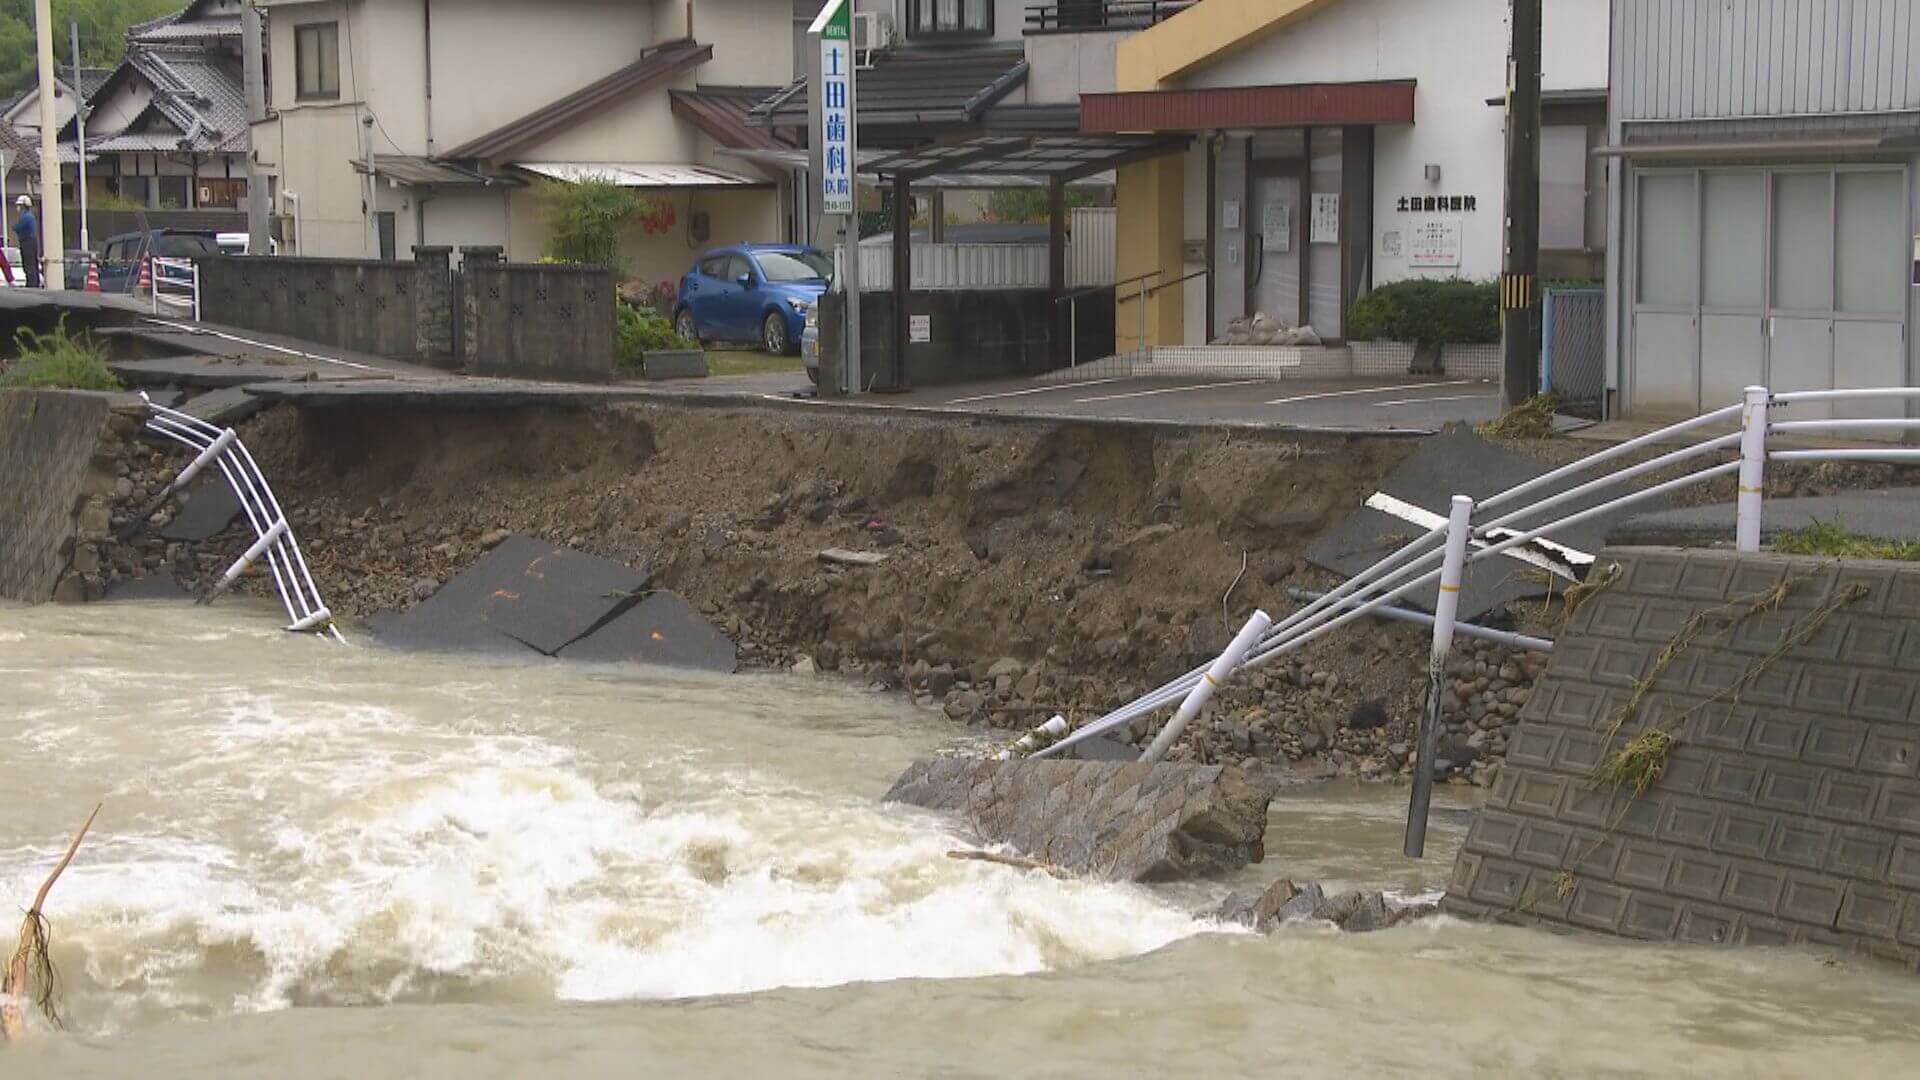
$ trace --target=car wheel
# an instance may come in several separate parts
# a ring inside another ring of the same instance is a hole
[[[762,343],[767,353],[778,356],[786,354],[790,349],[789,331],[786,319],[777,312],[767,314],[763,322],[762,333]]]
[[[697,343],[699,341],[696,322],[689,309],[682,308],[675,317],[675,332],[686,340]]]
[[[820,375],[818,367],[807,367],[805,370],[810,383],[817,387],[819,385]]]

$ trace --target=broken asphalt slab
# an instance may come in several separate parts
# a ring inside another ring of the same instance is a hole
[[[284,361],[184,355],[180,356],[108,362],[108,369],[130,386],[174,386],[207,389],[233,388],[257,383],[299,380],[307,377],[308,367],[289,360]]]
[[[596,662],[628,662],[729,673],[737,670],[737,646],[676,594],[658,590],[583,637],[568,644],[558,651],[560,659]]]
[[[1763,541],[1813,525],[1837,522],[1849,534],[1885,541],[1906,542],[1920,540],[1920,487],[1903,487],[1825,496],[1763,500],[1761,533]],[[1638,514],[1617,523],[1607,532],[1606,541],[1609,545],[1694,547],[1732,544],[1735,528],[1735,505],[1729,503]]]
[[[552,657],[635,604],[650,576],[619,562],[566,549],[519,534],[508,538],[421,603],[399,615],[372,620],[368,627],[384,642],[402,648],[436,651],[516,652],[527,648]]]
[[[267,404],[265,400],[245,392],[242,386],[234,386],[214,390],[188,399],[179,411],[219,427],[230,427],[265,408]]]
[[[242,505],[223,475],[217,470],[209,470],[200,475],[182,497],[177,497],[177,507],[167,524],[154,530],[161,539],[170,541],[203,542],[225,531],[241,513]]]
[[[1380,482],[1380,492],[1444,517],[1455,493],[1483,499],[1549,472],[1552,466],[1486,441],[1462,424],[1426,439]],[[1364,506],[1312,543],[1305,554],[1312,563],[1350,578],[1427,531],[1424,527]],[[1511,558],[1496,556],[1467,565],[1458,617],[1477,622],[1515,600],[1543,595],[1549,590],[1542,571]],[[1628,515],[1662,505],[1657,500],[1601,515],[1551,535],[1548,539],[1591,555],[1605,546],[1608,529]],[[1542,515],[1518,522],[1521,529],[1561,518],[1618,497],[1624,489],[1615,488],[1557,506]],[[1402,602],[1431,613],[1438,593],[1437,582],[1409,592]],[[1528,503],[1567,490],[1594,478],[1583,473],[1542,488],[1527,497]],[[1497,508],[1501,514],[1517,508],[1517,503]],[[1555,580],[1554,591],[1564,588],[1564,582]]]

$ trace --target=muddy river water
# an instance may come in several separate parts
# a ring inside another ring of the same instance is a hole
[[[956,728],[898,698],[782,676],[714,677],[402,656],[282,634],[268,612],[235,607],[0,608],[0,904],[24,905],[91,804],[106,802],[95,831],[49,901],[68,1026],[0,1051],[0,1076],[99,1077],[1100,1076],[1911,1075],[1920,1056],[1920,978],[1817,952],[1676,950],[1440,919],[1366,936],[1303,926],[1261,939],[1192,917],[1233,882],[1157,889],[1076,882],[945,856],[959,844],[938,819],[876,802],[911,758],[955,744]],[[1421,892],[1441,886],[1466,824],[1465,810],[1442,811],[1424,863],[1398,857],[1403,788],[1330,786],[1290,791],[1273,804],[1266,861],[1238,884],[1289,876]]]

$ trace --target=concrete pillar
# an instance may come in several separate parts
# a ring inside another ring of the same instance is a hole
[[[462,260],[457,289],[459,301],[459,324],[458,343],[454,353],[461,366],[472,369],[476,358],[478,343],[477,339],[478,305],[482,302],[474,281],[473,272],[483,268],[501,265],[504,261],[502,247],[498,245],[474,245],[459,247]]]
[[[432,366],[450,368],[456,366],[454,354],[454,312],[451,264],[452,247],[447,246],[414,246],[415,347],[421,361]]]
[[[1146,280],[1148,289],[1181,277],[1183,260],[1185,162],[1182,155],[1172,154],[1119,168],[1116,178],[1116,279],[1122,281],[1157,270],[1160,276]],[[1146,299],[1144,320],[1145,340],[1141,340],[1140,282],[1118,286],[1116,300],[1116,347],[1120,353],[1145,346],[1182,344],[1184,340],[1184,289],[1177,286],[1160,290]]]

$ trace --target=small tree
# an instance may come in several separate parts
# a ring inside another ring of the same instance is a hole
[[[618,275],[621,269],[620,245],[623,232],[630,221],[650,211],[648,200],[602,177],[589,176],[572,183],[546,181],[535,192],[544,209],[550,232],[545,251],[548,257],[562,262],[613,267]]]

